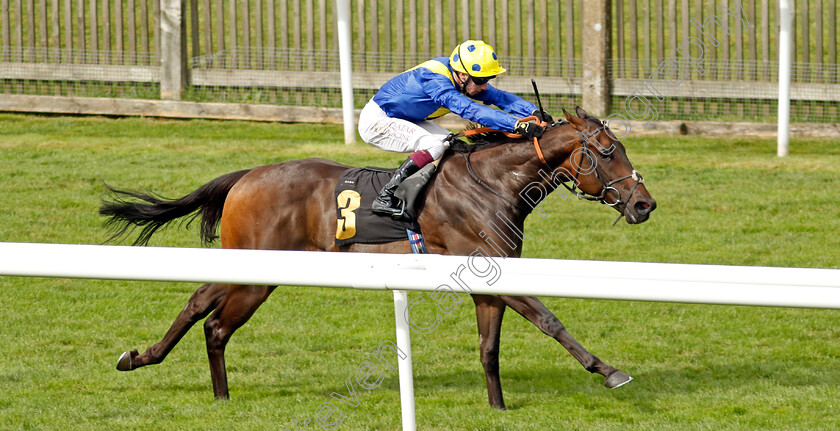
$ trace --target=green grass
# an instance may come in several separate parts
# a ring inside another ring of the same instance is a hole
[[[673,429],[834,429],[840,389],[840,334],[837,311],[547,298],[543,300],[587,349],[637,378],[618,390],[604,390],[601,378],[588,374],[561,347],[515,313],[509,311],[502,333],[501,372],[508,412],[489,408],[478,353],[473,307],[465,301],[430,335],[412,335],[418,428],[425,430]],[[333,391],[345,392],[344,381],[380,342],[394,337],[391,293],[280,286],[245,327],[239,330],[226,350],[232,401],[214,402],[201,328],[194,328],[162,364],[123,374],[114,369],[117,357],[126,348],[144,349],[160,339],[197,284],[0,277],[0,429],[295,429],[294,421],[310,418]],[[557,195],[544,202],[547,218],[532,217],[526,222],[526,257],[838,268],[840,146],[827,140],[793,140],[789,158],[776,158],[774,141],[754,138],[632,137],[625,142],[635,167],[643,173],[659,207],[645,225],[609,227],[617,214],[607,207]],[[100,243],[108,237],[97,214],[103,180],[115,186],[154,190],[166,196],[181,196],[220,174],[265,163],[317,155],[356,165],[396,166],[404,157],[362,145],[344,146],[340,126],[231,122],[53,117],[0,114],[0,241]],[[369,391],[356,387],[360,405],[354,408],[339,403],[344,419],[338,430],[394,430],[400,428],[398,383],[391,373],[379,388]],[[196,227],[189,230],[171,228],[153,237],[152,246],[199,247]]]

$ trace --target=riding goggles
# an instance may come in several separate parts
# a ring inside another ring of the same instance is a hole
[[[483,85],[490,81],[491,79],[495,78],[495,76],[485,77],[479,77],[471,76],[473,83],[479,86]]]

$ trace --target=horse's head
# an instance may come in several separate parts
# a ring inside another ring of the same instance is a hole
[[[576,116],[563,110],[566,119],[577,134],[566,140],[572,144],[564,153],[568,155],[558,168],[574,183],[571,190],[580,197],[601,202],[614,208],[625,217],[626,221],[631,224],[641,223],[647,220],[650,214],[656,207],[656,203],[645,187],[643,178],[633,167],[626,155],[625,147],[615,136],[605,123],[588,114],[581,107],[576,107]],[[583,193],[575,191],[575,186]]]

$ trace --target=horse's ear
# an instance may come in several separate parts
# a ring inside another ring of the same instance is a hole
[[[575,108],[577,116],[581,118],[586,118],[588,114],[586,114],[588,113],[579,106],[575,106],[577,107]]]
[[[565,117],[571,124],[572,121],[571,117],[572,118],[571,114],[566,111],[564,107],[562,110],[562,111]]]
[[[563,108],[563,112],[567,121],[577,130],[582,131],[585,127],[585,121],[580,118],[573,115],[569,113]]]

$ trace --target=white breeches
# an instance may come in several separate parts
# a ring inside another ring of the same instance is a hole
[[[388,117],[386,113],[371,99],[361,111],[358,128],[361,138],[367,143],[383,150],[406,153],[422,150],[427,150],[435,161],[441,157],[446,147],[444,139],[450,132],[446,129],[431,121],[423,121],[415,123],[407,120]]]

